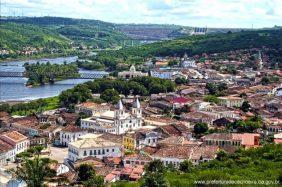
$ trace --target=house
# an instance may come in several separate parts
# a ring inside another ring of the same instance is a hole
[[[124,156],[123,160],[123,164],[126,165],[126,164],[128,165],[129,164],[134,166],[135,165],[146,165],[153,160],[151,157],[146,154],[139,153],[135,153],[133,154],[129,154]]]
[[[70,143],[68,145],[68,159],[71,161],[75,162],[76,160],[85,158],[89,156],[92,156],[101,159],[104,157],[121,157],[123,154],[122,145],[118,143],[110,141],[101,137],[101,135],[93,134],[87,134],[78,138],[78,140]]]
[[[157,132],[159,137],[162,138],[166,138],[172,136],[183,136],[188,137],[192,134],[191,133],[187,126],[183,124],[179,123],[180,124],[173,124],[169,125],[161,126],[153,130],[156,132]]]
[[[191,163],[197,164],[201,162],[204,162],[209,161],[216,158],[216,153],[217,153],[219,149],[215,146],[209,147],[205,146],[203,147],[197,146],[193,147],[193,146],[189,147],[185,146],[170,146],[168,147],[163,147],[158,150],[153,154],[151,155],[153,159],[158,159],[162,161],[165,166],[169,166],[167,165],[172,164],[176,167],[179,167],[180,163],[184,161],[185,160],[189,160],[193,162]]]
[[[134,165],[136,166],[129,165],[125,165],[123,169],[121,170],[120,175],[120,180],[121,180],[138,181],[142,176],[144,173],[144,166],[142,165]]]
[[[282,133],[278,133],[280,134],[275,134],[274,137],[274,143],[278,144],[282,144]]]
[[[123,78],[128,79],[136,77],[139,77],[148,76],[148,73],[144,73],[140,71],[136,71],[135,67],[136,66],[132,65],[129,70],[129,71],[118,72],[118,77],[122,77]]]
[[[181,96],[179,97],[167,97],[163,98],[163,99],[171,104],[173,109],[180,108],[184,106],[192,103],[193,101],[194,100],[190,98],[186,98]]]
[[[259,145],[260,136],[259,134],[251,133],[245,133],[241,134],[237,133],[212,133],[214,134],[209,134],[202,137],[201,140],[203,141],[204,145],[210,146],[229,147],[244,147],[242,148],[258,147]]]
[[[184,68],[196,68],[197,66],[195,62],[195,60],[189,59],[188,60],[188,56],[186,52],[182,60],[181,61],[181,67]]]
[[[138,97],[131,108],[131,112],[126,112],[121,100],[120,100],[116,106],[114,111],[110,110],[105,112],[99,113],[94,114],[91,118],[82,119],[81,122],[81,128],[86,129],[93,129],[94,131],[101,132],[107,132],[113,134],[124,134],[125,132],[140,129],[142,126],[142,110]]]
[[[58,176],[65,173],[69,172],[70,170],[68,166],[62,163],[52,163],[51,165],[50,163],[50,168],[56,171],[56,176]]]
[[[124,148],[133,150],[143,148],[141,147],[148,146],[155,147],[157,144],[158,136],[157,132],[151,131],[153,130],[144,129],[140,129],[134,132],[128,132],[123,135],[123,142]]]
[[[0,140],[0,166],[5,164],[9,161],[14,161],[15,159],[16,154],[15,152],[15,148],[13,146],[2,140]]]
[[[82,129],[79,127],[75,125],[68,125],[60,131],[60,145],[63,146],[68,146],[69,143],[75,141],[81,136],[87,134],[88,131],[84,129]]]
[[[224,97],[218,97],[219,101],[219,104],[224,106],[231,107],[241,107],[244,101],[244,99],[240,97],[230,96],[226,96]]]
[[[7,132],[0,135],[0,139],[5,142],[9,144],[15,148],[15,154],[21,153],[29,148],[30,142],[28,138],[22,134],[16,131],[10,131],[12,132]]]
[[[88,115],[89,116],[91,116],[95,113],[101,112],[105,112],[110,110],[110,106],[109,105],[105,103],[99,104],[92,102],[85,102],[83,103],[82,103],[75,105],[75,113],[84,113]]]
[[[183,146],[198,146],[202,144],[203,143],[192,139],[192,134],[189,138],[189,135],[188,137],[180,136],[171,136],[166,138],[159,141],[158,142],[157,148],[158,147],[163,147],[176,146],[174,147]]]

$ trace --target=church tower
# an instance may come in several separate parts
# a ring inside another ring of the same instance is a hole
[[[121,100],[119,100],[119,101],[115,107],[115,118],[117,119],[121,119],[124,115],[124,108]]]
[[[140,103],[138,97],[134,103],[133,102],[132,111],[132,115],[136,116],[137,118],[141,118],[142,116],[142,111]]]

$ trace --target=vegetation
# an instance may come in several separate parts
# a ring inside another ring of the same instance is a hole
[[[118,99],[118,94],[128,95],[130,94],[137,95],[146,96],[150,94],[154,94],[175,91],[175,84],[169,80],[165,80],[157,78],[151,77],[137,77],[127,81],[123,79],[111,80],[113,79],[97,79],[94,81],[90,81],[80,85],[78,85],[71,89],[64,91],[60,94],[59,98],[61,105],[72,108],[76,104],[79,102],[83,102],[87,100],[92,98],[91,93],[101,93],[101,99],[106,101],[115,103]],[[110,90],[116,90],[114,91],[108,91]]]
[[[71,49],[70,41],[64,37],[63,37],[56,32],[45,28],[34,25],[26,24],[6,23],[1,20],[0,29],[0,50],[8,50],[9,54],[0,55],[0,59],[12,58],[16,58],[26,55],[20,52],[27,50],[36,50],[35,55],[38,57],[43,56],[47,54],[49,55],[52,53],[68,54],[72,52]]]
[[[256,116],[248,118],[250,119],[244,120],[239,120],[232,123],[227,126],[230,128],[235,129],[239,132],[250,132],[250,133],[257,129],[262,127],[263,121],[262,123],[262,119],[261,117],[256,115]]]
[[[194,125],[194,132],[197,136],[198,135],[202,134],[208,131],[208,125],[205,123],[199,123],[201,122],[197,123]]]
[[[74,64],[60,64],[62,65],[56,64],[50,64],[48,61],[47,63],[25,64],[25,67],[26,71],[25,72],[28,78],[27,85],[43,85],[46,83],[53,83],[57,80],[61,80],[63,79],[79,77],[78,70],[77,66]]]
[[[49,164],[53,162],[53,161],[48,158],[41,158],[38,156],[37,156],[33,159],[25,159],[25,160],[21,165],[17,167],[16,174],[17,178],[24,180],[27,184],[28,186],[33,187],[39,187],[44,186],[44,181],[56,175],[56,171],[50,169]]]
[[[207,95],[205,96],[204,96],[203,100],[207,102],[218,104],[219,102],[219,100],[216,96],[212,95]]]
[[[249,111],[251,106],[248,101],[244,101],[242,104],[242,106],[240,108],[242,111],[247,112]]]
[[[222,95],[224,91],[228,89],[227,84],[225,83],[221,83],[217,84],[213,83],[206,83],[206,88],[209,92],[210,95]]]
[[[36,100],[25,103],[20,103],[12,105],[6,104],[8,103],[0,105],[0,111],[4,111],[9,113],[13,115],[20,115],[22,116],[44,111],[51,110],[58,108],[60,106],[59,103],[59,98],[57,97],[50,97],[52,98],[48,98],[40,99]]]
[[[104,184],[104,180],[102,176],[96,176],[95,171],[92,165],[86,164],[82,164],[77,168],[78,174],[78,180],[86,187],[102,187]]]
[[[153,184],[157,182],[163,186],[191,186],[195,185],[195,181],[229,180],[232,181],[252,181],[257,182],[262,181],[266,181],[274,183],[277,181],[281,184],[282,152],[282,144],[267,144],[262,147],[258,148],[253,148],[245,150],[241,149],[237,150],[236,152],[231,154],[221,151],[218,154],[217,159],[207,162],[200,163],[199,165],[191,167],[190,169],[182,171],[178,169],[177,171],[170,171],[166,166],[163,173],[163,175],[158,176],[161,178],[156,178],[155,176],[149,177],[150,175],[145,175],[142,180],[149,181]],[[124,185],[119,184],[113,186],[128,186],[126,187],[135,186],[141,186],[140,183],[121,183]],[[161,162],[159,168],[164,167]],[[182,165],[191,165],[184,161],[186,164]],[[246,183],[241,186],[247,185]],[[167,183],[161,181],[163,181],[169,182]]]

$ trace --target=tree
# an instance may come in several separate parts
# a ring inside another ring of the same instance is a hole
[[[215,84],[211,83],[207,83],[206,86],[206,88],[209,92],[209,94],[214,95],[217,93],[217,86]]]
[[[43,186],[44,181],[50,177],[54,177],[56,174],[56,172],[54,170],[50,169],[49,164],[54,162],[47,158],[41,158],[38,156],[36,156],[33,160],[29,159],[25,159],[24,163],[17,167],[16,172],[16,176],[26,182],[28,186],[33,187],[38,187]]]
[[[268,76],[264,76],[261,81],[261,84],[264,85],[268,85],[270,82],[270,80]]]
[[[219,100],[216,96],[212,95],[207,95],[205,96],[204,96],[203,100],[207,102],[218,104],[219,102]]]
[[[177,85],[186,84],[189,82],[188,79],[177,77],[175,80],[175,82]]]
[[[104,178],[101,176],[94,176],[94,177],[88,180],[83,182],[83,185],[86,187],[103,187],[104,185]]]
[[[196,123],[194,126],[194,133],[198,135],[201,134],[202,134],[208,131],[208,125],[205,123],[203,123],[199,122],[201,123]]]
[[[179,61],[177,60],[171,60],[168,62],[168,66],[175,66],[179,64]]]
[[[95,171],[93,167],[91,166],[93,165],[85,164],[81,164],[78,168],[78,180],[81,181],[87,181],[93,178],[94,176],[95,178]]]
[[[100,98],[106,101],[107,102],[113,103],[113,104],[117,103],[120,98],[119,94],[116,90],[112,89],[108,89],[103,92],[102,93],[100,96]]]
[[[251,106],[250,105],[248,102],[249,101],[244,101],[242,104],[241,109],[242,111],[247,112],[248,112]]]
[[[180,163],[179,168],[180,171],[187,173],[192,171],[194,166],[193,165],[191,161],[185,160],[184,161]]]
[[[141,185],[144,187],[164,187],[168,186],[168,182],[165,179],[163,173],[157,172],[147,172],[144,177],[144,183]]]
[[[146,171],[149,172],[157,172],[164,173],[165,169],[165,168],[161,160],[157,159],[159,160],[154,160],[149,163],[146,168]]]

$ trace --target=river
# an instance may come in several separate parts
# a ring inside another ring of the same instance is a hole
[[[85,82],[90,80],[88,79],[69,79],[61,81],[56,82],[55,84],[36,87],[31,88],[24,86],[28,78],[14,77],[0,77],[0,102],[11,101],[17,101],[34,100],[34,99],[50,97],[59,95],[62,91],[71,88],[80,83]],[[65,62],[70,63],[76,61],[78,57],[63,57],[50,59],[46,58],[37,60],[28,60],[20,61],[4,62],[0,63],[0,71],[15,72],[23,72],[24,68],[23,66],[26,62],[30,63],[34,63],[38,62],[43,63],[49,62],[53,64],[61,64]],[[88,72],[84,70],[80,70],[80,72]]]

